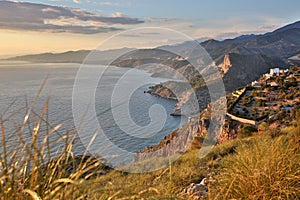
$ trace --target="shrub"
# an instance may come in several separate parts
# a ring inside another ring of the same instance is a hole
[[[257,129],[255,127],[248,125],[246,126],[244,126],[240,131],[239,130],[238,137],[243,138],[247,137],[252,136],[254,132],[257,132]]]
[[[269,124],[265,122],[263,122],[258,126],[258,130],[263,132],[267,132],[271,129],[269,129]]]

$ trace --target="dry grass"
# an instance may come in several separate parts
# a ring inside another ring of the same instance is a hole
[[[73,150],[76,145],[77,133],[66,132],[62,135],[58,134],[58,130],[62,125],[52,127],[47,118],[49,98],[47,99],[42,110],[39,114],[35,112],[34,107],[45,83],[44,83],[31,104],[26,108],[27,112],[22,123],[16,125],[14,133],[6,132],[6,122],[15,116],[13,115],[6,116],[5,110],[0,116],[1,137],[0,174],[0,200],[17,199],[30,199],[97,199],[186,199],[178,196],[183,188],[193,182],[198,182],[205,175],[205,171],[199,170],[199,159],[196,151],[190,152],[181,157],[178,161],[161,170],[155,172],[144,174],[130,174],[112,170],[96,159],[92,156],[86,155],[86,151],[82,156],[77,156],[73,154]],[[14,144],[14,149],[9,144],[6,137],[12,134],[16,134],[18,139]],[[160,162],[159,159],[151,162]],[[53,149],[58,149],[54,154]],[[28,141],[28,134],[31,136]]]
[[[6,123],[16,114],[12,114],[5,118],[4,117],[9,108],[0,115],[1,137],[0,172],[0,199],[66,199],[85,198],[86,194],[81,192],[81,185],[90,177],[107,170],[98,160],[85,154],[81,156],[74,156],[72,152],[75,145],[76,132],[72,134],[67,132],[63,135],[56,135],[54,142],[52,137],[62,125],[51,127],[47,120],[48,105],[49,99],[47,99],[40,115],[34,112],[34,106],[45,84],[45,81],[38,92],[36,96],[27,110],[23,123],[16,125],[15,132],[6,133]],[[7,136],[14,134],[19,138],[14,142],[13,147],[8,145]],[[24,137],[28,134],[28,130],[31,136],[29,140]],[[55,153],[51,152],[56,147],[61,146]],[[40,130],[43,126],[43,131]]]
[[[222,169],[219,176],[217,176],[217,183],[212,186],[212,194],[215,194],[213,199],[295,199],[300,199],[300,146],[299,142],[300,136],[300,129],[298,128],[288,134],[273,138],[269,136],[262,136],[248,139],[254,141],[250,143],[246,143],[236,148],[236,154],[225,157],[222,163]]]
[[[111,170],[92,156],[88,156],[85,151],[81,156],[73,156],[73,150],[76,145],[76,133],[67,132],[53,140],[53,136],[62,125],[52,127],[47,121],[48,99],[39,115],[34,110],[34,105],[43,87],[27,109],[27,113],[22,123],[16,126],[15,134],[19,137],[12,151],[8,147],[6,136],[13,133],[6,133],[6,123],[8,119],[3,117],[5,113],[1,113],[0,117],[1,133],[0,178],[0,200],[13,199],[52,199],[124,199],[186,199],[190,197],[182,195],[181,191],[192,183],[199,183],[208,173],[221,171],[219,175],[215,177],[217,181],[209,187],[209,199],[300,199],[300,157],[299,153],[300,149],[299,139],[300,135],[299,123],[282,131],[282,135],[278,137],[266,136],[258,136],[232,141],[219,145],[205,158],[200,160],[198,149],[201,145],[202,139],[198,138],[194,143],[194,149],[184,154],[176,161],[165,168],[154,172],[141,174],[132,174]],[[35,125],[30,133],[32,137],[30,141],[24,139],[25,126]],[[147,162],[154,165],[163,161],[157,160]],[[60,146],[54,155],[51,150]]]

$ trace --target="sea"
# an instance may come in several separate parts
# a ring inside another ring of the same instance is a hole
[[[4,131],[6,143],[9,152],[25,144],[20,142],[20,138],[27,142],[32,141],[32,134],[36,125],[41,124],[37,135],[41,144],[46,134],[52,131],[51,136],[52,146],[50,154],[55,154],[61,147],[64,135],[68,134],[72,135],[76,134],[76,143],[73,150],[74,154],[82,154],[86,151],[88,144],[84,142],[87,138],[92,139],[94,134],[103,134],[107,140],[122,150],[134,153],[156,144],[168,134],[182,126],[187,120],[183,117],[170,116],[177,102],[168,100],[146,93],[149,87],[168,80],[163,78],[151,77],[151,73],[138,69],[99,65],[84,66],[72,63],[34,63],[0,62],[0,119],[3,125],[1,133]],[[88,108],[92,108],[94,119],[90,129],[86,127],[81,129],[79,119],[91,116],[85,112],[90,112]],[[26,114],[30,113],[26,126],[22,127]],[[46,112],[42,111],[47,104]],[[4,151],[1,144],[0,152]],[[44,119],[39,122],[40,117]],[[57,130],[53,131],[58,126]]]

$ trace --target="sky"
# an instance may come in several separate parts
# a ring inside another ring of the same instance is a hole
[[[157,33],[151,32],[152,36],[138,40],[136,35],[130,35],[134,29],[141,29],[148,27],[167,28],[182,33],[192,39],[201,39],[214,38],[220,40],[250,33],[260,34],[272,31],[282,26],[300,20],[299,10],[300,6],[300,0],[254,0],[250,1],[238,0],[144,0],[122,0],[118,1],[100,0],[44,0],[0,1],[0,57],[48,52],[60,52],[83,49],[94,49],[112,36],[119,35],[117,39],[112,39],[104,48],[109,49],[125,47],[151,47],[159,44],[164,45],[176,40],[158,38]]]

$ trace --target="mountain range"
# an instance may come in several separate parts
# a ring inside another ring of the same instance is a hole
[[[222,74],[225,86],[227,91],[231,91],[252,81],[257,79],[264,73],[275,67],[287,68],[291,62],[295,63],[299,63],[300,47],[300,21],[294,23],[280,28],[272,32],[260,35],[244,35],[231,39],[220,41],[212,39],[199,43],[208,53],[219,68]],[[162,50],[162,46],[152,49],[130,49],[126,48],[113,50],[101,51],[96,51],[96,55],[92,61],[93,63],[106,64],[117,55],[124,55],[114,60],[113,64],[122,67],[136,67],[145,64],[153,63],[166,65],[175,69],[184,75],[188,79],[192,79],[197,73],[192,68],[189,62],[183,59],[178,59],[178,55],[171,53],[174,49],[186,52],[190,51],[189,47],[191,42],[189,41],[183,43],[170,46],[163,46],[163,49],[169,49],[170,52]],[[69,62],[82,63],[91,51],[89,50],[82,50],[80,51],[71,51],[57,54],[49,53],[33,55],[28,55],[9,58],[8,60],[36,62],[46,62],[59,63]],[[166,76],[170,72],[158,71],[152,71],[157,76]],[[150,67],[146,68],[151,71]]]

